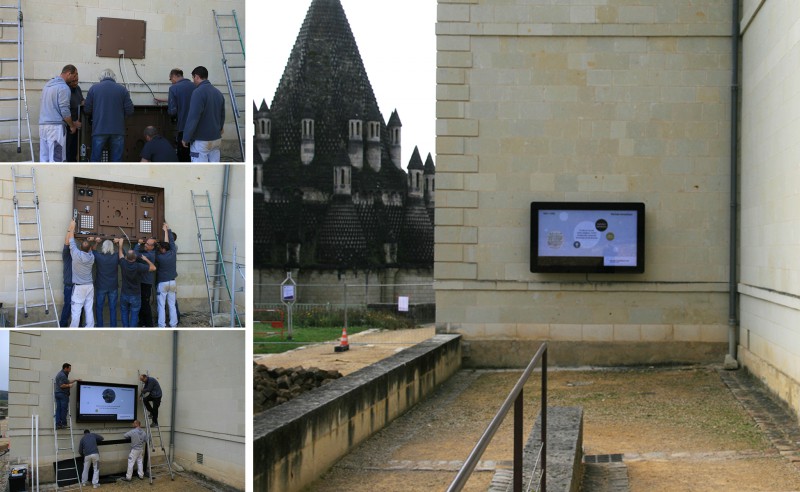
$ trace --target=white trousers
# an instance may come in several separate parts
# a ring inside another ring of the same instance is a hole
[[[138,470],[138,474],[139,478],[144,478],[143,460],[144,448],[140,449],[131,449],[128,459],[128,465],[126,475],[126,477],[129,481],[132,477],[134,463],[136,463]]]
[[[84,457],[84,463],[82,477],[82,483],[86,485],[88,478],[88,472],[91,465],[93,464],[94,468],[92,480],[93,485],[99,485],[99,478],[100,474],[99,472],[100,454],[92,454]]]
[[[40,162],[64,162],[66,157],[66,127],[62,124],[56,125],[39,125],[40,145]]]
[[[218,139],[211,141],[205,141],[195,140],[190,145],[190,154],[192,162],[220,162],[220,150],[222,139]]]
[[[85,317],[85,327],[94,327],[94,313],[93,309],[94,299],[94,288],[92,284],[86,284],[82,285],[74,285],[71,301],[71,320],[70,327],[79,327],[81,311],[83,308]]]
[[[166,311],[166,305],[168,305],[170,317],[170,327],[177,327],[176,293],[177,289],[176,280],[172,280],[158,283],[157,305],[158,313],[158,327],[165,327]]]

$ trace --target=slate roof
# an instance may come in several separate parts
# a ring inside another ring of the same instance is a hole
[[[254,163],[262,168],[264,189],[256,192],[254,202],[254,229],[257,266],[286,266],[287,244],[301,243],[300,266],[319,268],[349,268],[387,266],[383,248],[384,243],[398,243],[398,260],[416,268],[433,266],[433,229],[423,200],[409,201],[407,194],[407,173],[391,162],[388,126],[402,126],[397,110],[393,111],[387,127],[380,110],[340,0],[313,0],[297,37],[271,105],[264,101],[253,111],[256,118],[270,118],[272,127],[270,156],[265,161],[255,152]],[[362,169],[351,168],[351,195],[333,195],[333,167],[351,166],[349,152],[349,119],[361,119],[364,123],[364,164]],[[367,161],[366,124],[369,120],[380,122],[381,168],[376,172]],[[314,119],[314,157],[307,166],[301,162],[301,121],[304,117]],[[424,169],[419,151],[415,149],[409,169]]]

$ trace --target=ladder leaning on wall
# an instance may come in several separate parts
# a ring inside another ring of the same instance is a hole
[[[196,194],[191,189],[192,204],[197,224],[199,248],[205,277],[210,311],[211,326],[215,327],[214,314],[222,311],[219,306],[223,302],[230,302],[230,307],[234,317],[230,321],[231,325],[241,327],[242,325],[239,315],[235,307],[235,299],[230,287],[225,268],[224,260],[208,191],[203,194]]]
[[[160,425],[152,426],[151,425],[147,410],[143,399],[141,400],[142,412],[142,418],[145,424],[144,430],[147,432],[147,449],[148,457],[147,461],[149,482],[152,486],[153,479],[169,473],[171,480],[174,480],[174,473],[171,466],[170,458],[167,453],[164,445]],[[157,457],[161,462],[154,464],[153,462]],[[156,455],[157,449],[160,449],[161,454]],[[145,374],[149,375],[149,370]]]
[[[16,123],[16,130],[8,133],[6,138],[0,139],[0,144],[17,143],[17,153],[22,153],[22,144],[27,143],[29,148],[31,161],[36,160],[34,155],[25,85],[24,58],[24,39],[23,16],[21,5],[21,0],[17,0],[16,5],[0,5],[0,123]],[[23,133],[23,121],[27,132],[25,137]]]
[[[245,50],[242,38],[237,15],[234,9],[231,14],[220,14],[212,9],[222,54],[222,64],[225,76],[231,105],[231,109],[234,119],[242,162],[245,160],[244,128],[245,94]]]
[[[76,452],[73,435],[73,430],[71,413],[68,405],[66,428],[59,429],[56,420],[56,409],[57,403],[55,397],[55,379],[52,379],[53,395],[53,430],[55,442],[56,459],[55,463],[56,485],[57,490],[82,490],[81,476],[77,463]],[[66,461],[62,464],[60,460]]]
[[[17,281],[14,326],[18,327],[42,325],[48,324],[59,328],[59,314],[57,310],[44,254],[38,194],[36,188],[35,169],[31,168],[29,175],[17,174],[17,170],[12,166],[12,172],[15,234],[16,238],[16,257]],[[29,323],[25,322],[33,309],[43,308],[44,316]],[[23,315],[21,323],[19,317],[20,311]]]

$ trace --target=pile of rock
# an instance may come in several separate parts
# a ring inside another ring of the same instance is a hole
[[[339,371],[318,369],[314,367],[307,369],[301,367],[287,368],[270,368],[254,363],[253,376],[254,413],[258,413],[295,398],[305,392],[326,384],[343,376]]]

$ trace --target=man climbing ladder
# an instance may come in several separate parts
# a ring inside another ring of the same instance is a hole
[[[142,401],[152,420],[152,426],[158,427],[158,410],[161,403],[162,393],[160,385],[156,379],[145,374],[140,374],[140,380],[144,385],[141,392]]]

